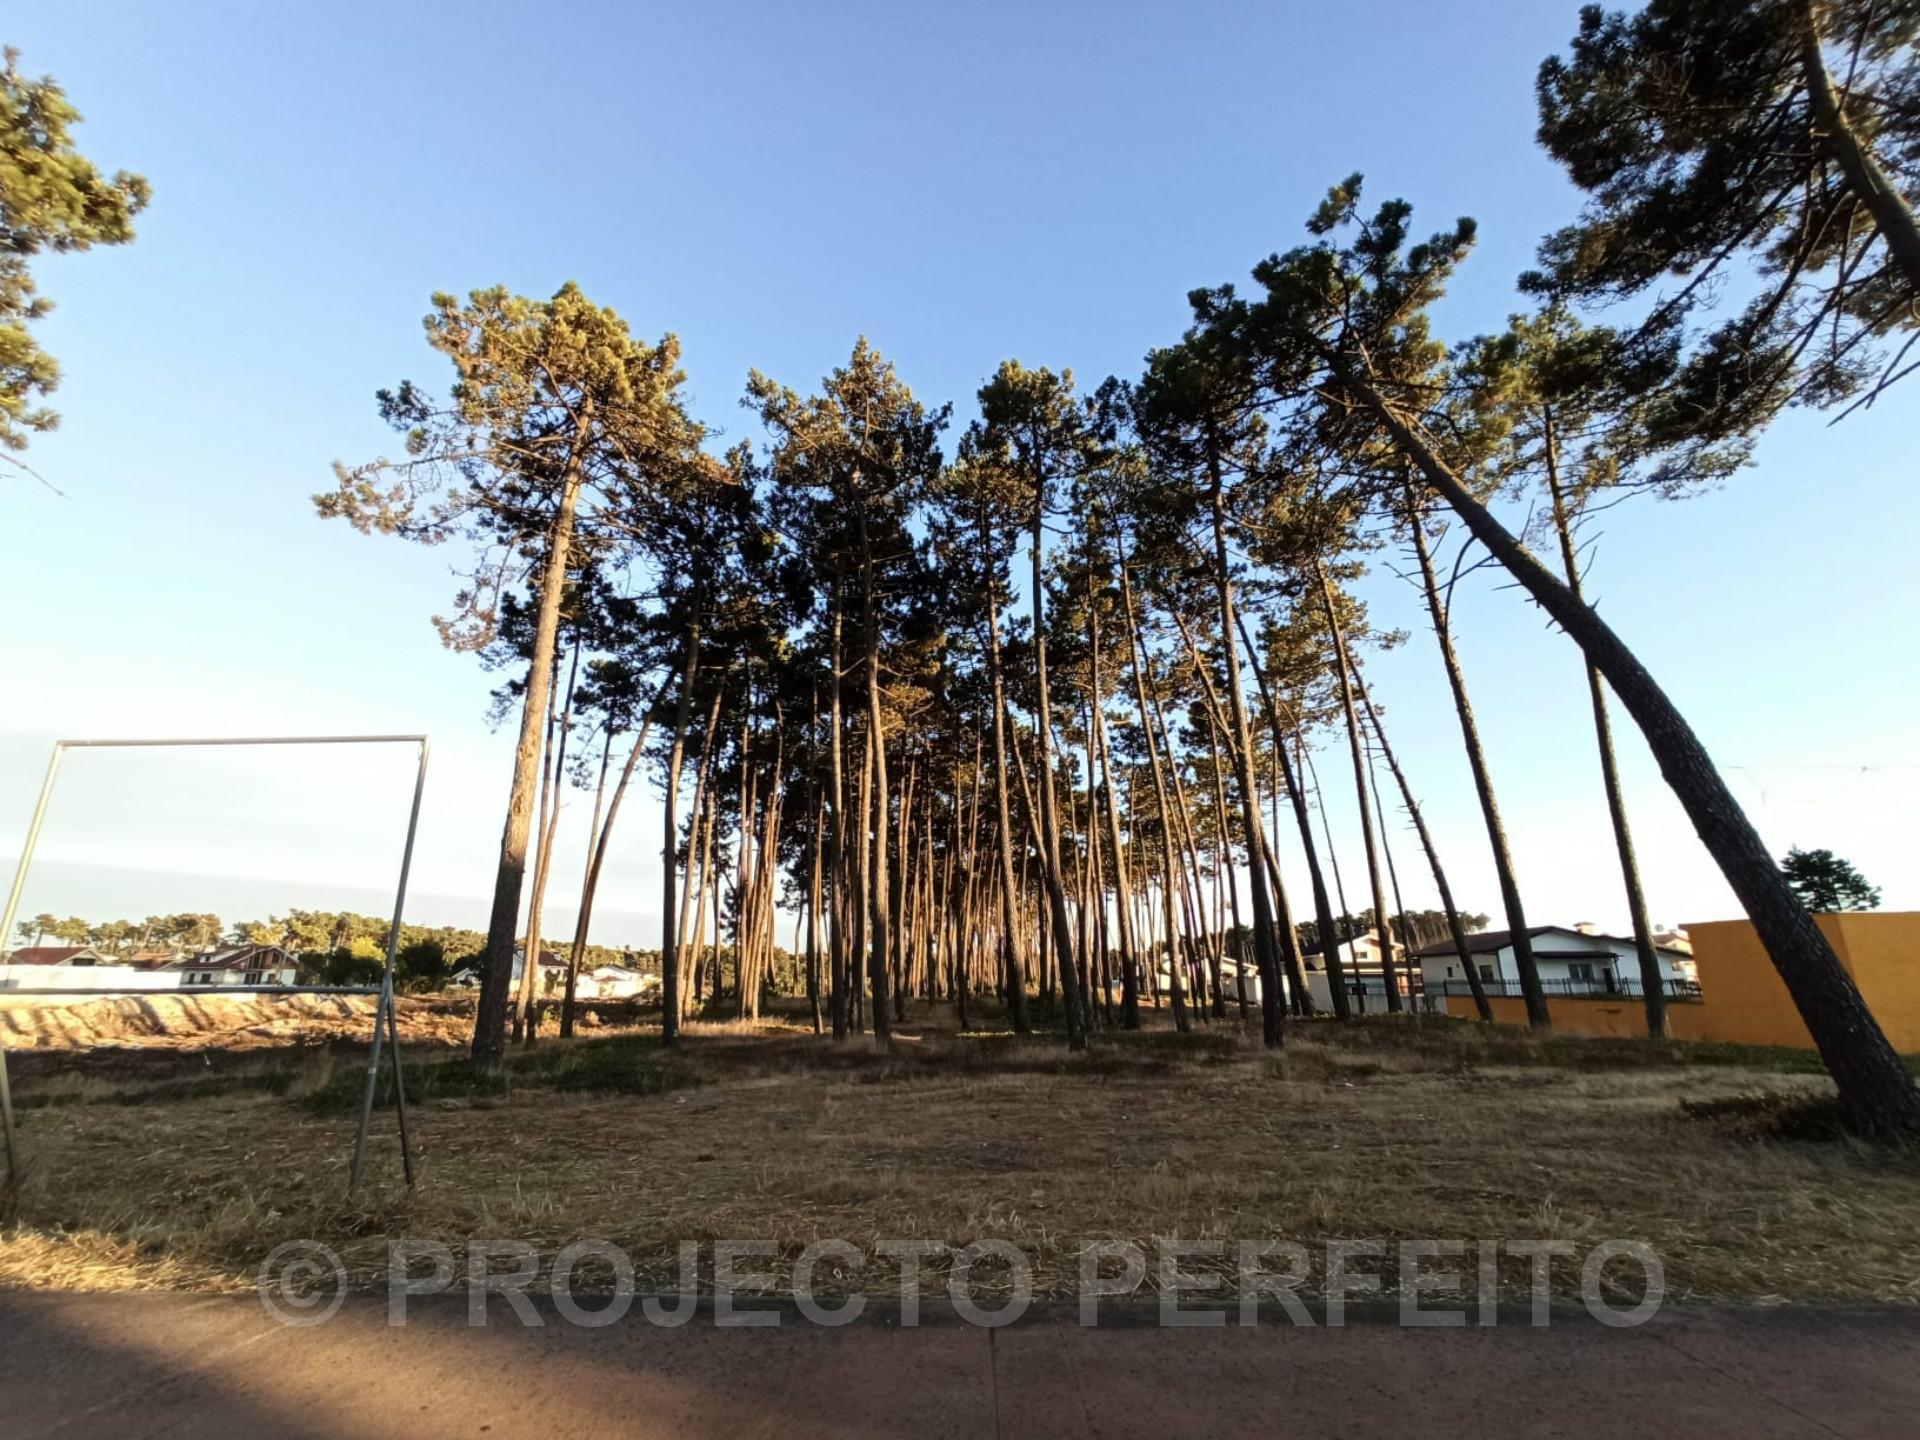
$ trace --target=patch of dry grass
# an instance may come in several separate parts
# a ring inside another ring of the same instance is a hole
[[[1055,1040],[917,1030],[882,1052],[867,1039],[837,1045],[781,1021],[692,1026],[677,1058],[680,1087],[635,1094],[517,1084],[490,1096],[444,1092],[415,1112],[422,1182],[412,1195],[399,1182],[390,1114],[380,1116],[371,1178],[353,1205],[343,1199],[354,1117],[307,1103],[329,1081],[302,1080],[308,1101],[245,1091],[137,1106],[69,1103],[28,1112],[23,1137],[34,1164],[0,1244],[0,1283],[242,1284],[275,1243],[312,1236],[338,1249],[359,1283],[384,1282],[387,1238],[521,1238],[548,1255],[577,1238],[611,1239],[636,1257],[641,1283],[673,1287],[679,1241],[772,1240],[790,1258],[816,1239],[843,1238],[870,1254],[879,1239],[1009,1240],[1033,1256],[1042,1291],[1069,1292],[1083,1243],[1108,1239],[1327,1240],[1563,1238],[1584,1250],[1610,1237],[1644,1241],[1661,1254],[1672,1299],[1920,1301],[1920,1163],[1842,1141],[1787,1141],[1683,1113],[1764,1091],[1785,1106],[1831,1093],[1828,1081],[1779,1056],[1690,1055],[1687,1047],[1510,1035],[1444,1021],[1295,1025],[1285,1054],[1269,1055],[1233,1024],[1184,1038],[1163,1030],[1104,1038],[1089,1055],[1071,1056]],[[552,1066],[556,1074],[662,1063],[645,1044],[580,1041],[628,1048]]]

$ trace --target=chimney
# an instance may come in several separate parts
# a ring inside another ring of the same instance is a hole
[[[1585,935],[1595,935],[1599,933],[1597,927],[1593,922],[1583,921],[1575,923],[1574,929],[1579,933]]]

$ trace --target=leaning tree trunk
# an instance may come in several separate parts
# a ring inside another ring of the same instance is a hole
[[[1132,896],[1128,863],[1122,836],[1112,760],[1106,734],[1103,706],[1100,702],[1101,682],[1099,630],[1096,616],[1092,626],[1092,669],[1095,700],[1092,706],[1093,739],[1104,789],[1108,837],[1114,859],[1116,922],[1122,978],[1121,1026],[1132,1031],[1140,1027],[1138,984],[1138,955],[1133,933]]]
[[[1224,493],[1219,458],[1210,440],[1208,454],[1216,587],[1231,725],[1230,748],[1234,753],[1243,824],[1250,864],[1256,963],[1262,978],[1263,1042],[1270,1048],[1284,1044],[1283,976],[1271,893],[1263,879],[1264,835],[1235,634],[1233,591],[1226,542]],[[1281,877],[1276,873],[1270,878],[1277,887]]]
[[[1336,1018],[1344,1020],[1351,1017],[1350,998],[1347,993],[1343,964],[1338,955],[1337,929],[1312,829],[1304,788],[1294,770],[1274,696],[1254,650],[1243,616],[1236,614],[1236,624],[1254,674],[1307,861],[1332,1006]]]
[[[1394,952],[1371,810],[1368,798],[1366,767],[1352,689],[1353,673],[1342,627],[1323,566],[1316,560],[1313,566],[1335,652],[1342,702],[1349,736],[1356,787],[1356,799],[1368,867],[1377,936],[1380,948],[1382,978],[1389,1012],[1398,1012],[1402,1007],[1397,979],[1393,967]]]
[[[1870,145],[1863,142],[1843,110],[1825,62],[1815,0],[1802,0],[1801,67],[1819,147],[1834,160],[1852,191],[1868,211],[1909,287],[1920,288],[1920,224],[1897,186],[1881,166]]]
[[[808,847],[811,871],[807,905],[807,923],[805,944],[806,990],[813,1032],[817,1036],[824,1032],[820,977],[820,950],[819,945],[824,872],[823,861],[823,838],[827,832],[828,817],[824,793],[817,793],[814,809],[814,828]],[[816,792],[821,792],[817,781]],[[810,724],[810,732],[816,727]]]
[[[1619,775],[1603,678],[1590,660],[1585,665],[1604,789],[1629,908],[1649,1035],[1657,1040],[1667,1037],[1665,984],[1655,946]],[[1544,413],[1548,488],[1568,586],[1574,598],[1584,603],[1572,522],[1559,477],[1553,412],[1548,406]]]
[[[1383,858],[1399,921],[1399,938],[1401,959],[1407,963],[1408,971],[1405,982],[1406,1003],[1409,1010],[1414,1010],[1415,978],[1417,967],[1410,956],[1413,945],[1410,925],[1402,891],[1398,881],[1397,870],[1388,831],[1387,814],[1378,784],[1378,770],[1369,747],[1366,766],[1375,811],[1380,821],[1380,839]]]
[[[503,1061],[511,974],[546,711],[554,664],[561,601],[569,561],[583,474],[577,444],[567,463],[560,502],[552,524],[543,574],[507,814],[501,842],[471,1054],[476,1067],[489,1072],[498,1071]]]
[[[987,570],[988,659],[992,693],[995,789],[997,809],[997,852],[1000,875],[1000,937],[1003,976],[1009,1017],[1014,1033],[1025,1034],[1031,1029],[1018,953],[1015,911],[1016,889],[1008,776],[1007,706],[998,627],[997,583],[993,571],[989,533],[982,522],[982,558]]]
[[[889,787],[880,671],[878,615],[872,579],[872,555],[864,510],[860,520],[865,638],[866,706],[871,807],[860,838],[864,848],[869,842],[871,859],[866,871],[868,907],[868,975],[874,1040],[883,1045],[891,1041],[891,1020],[888,991],[891,932],[889,909]]]
[[[581,643],[576,638],[556,730],[550,730],[548,743],[552,753],[542,780],[540,842],[529,912],[526,941],[527,961],[523,968],[516,1025],[528,1046],[537,1040],[540,975],[537,959],[541,951],[541,934],[547,888],[551,877],[553,847],[557,836],[563,771],[572,724],[573,705],[578,675]]]
[[[829,780],[833,798],[831,898],[828,915],[829,964],[829,1007],[833,1039],[845,1040],[849,1029],[850,996],[848,992],[845,906],[850,890],[847,844],[848,832],[845,776],[843,770],[843,698],[842,649],[843,617],[837,582],[831,590],[830,660],[832,667],[828,729],[830,769]]]
[[[1509,937],[1531,1027],[1543,1029],[1550,1025],[1550,1013],[1539,976],[1509,846],[1478,729],[1451,634],[1448,609],[1441,596],[1413,486],[1408,487],[1408,521],[1421,572],[1428,609],[1449,682],[1476,791],[1488,837],[1509,930]]]
[[[593,880],[591,863],[599,835],[610,768],[613,733],[610,723],[603,737],[602,752],[594,793],[594,803],[587,830],[589,865],[583,877],[581,898],[577,912],[574,944],[569,951],[560,1010],[559,1035],[563,1038],[571,1038],[574,1032],[574,1018],[577,999],[579,966],[584,952],[589,893]]]
[[[687,658],[677,699],[674,734],[665,775],[663,867],[662,1020],[662,1043],[674,1044],[679,1036],[680,972],[677,946],[679,917],[676,896],[678,834],[677,805],[694,684],[697,678],[701,635],[700,611],[701,591],[696,582],[693,613],[689,629]]]
[[[1276,937],[1281,964],[1296,1013],[1310,1014],[1313,1008],[1306,987],[1297,933],[1276,858],[1262,828],[1248,839],[1250,886],[1268,885],[1276,908]],[[1222,707],[1215,687],[1206,670],[1192,632],[1178,611],[1169,606],[1192,661],[1210,715],[1216,808],[1223,818],[1222,837],[1227,809],[1222,781],[1221,738],[1231,741],[1230,718]],[[1237,889],[1229,882],[1236,931],[1240,925]],[[1245,1007],[1243,984],[1238,986],[1243,1014]],[[1233,618],[1237,629],[1245,631],[1236,612]],[[1227,852],[1227,867],[1231,875],[1231,848]],[[1223,1012],[1216,994],[1215,1015]]]
[[[583,960],[592,912],[613,829],[627,789],[652,727],[651,702],[649,711],[622,769],[603,818],[597,820],[592,856],[584,879],[570,957],[567,999],[562,1014],[562,1035],[569,1038],[573,1035],[575,978]]]
[[[1482,980],[1469,952],[1467,936],[1437,851],[1419,805],[1389,743],[1366,686],[1361,683],[1359,693],[1384,759],[1394,777],[1423,849],[1442,904],[1450,938],[1461,961],[1480,1021],[1491,1024],[1494,1017]]]
[[[1637,722],[1667,781],[1755,927],[1833,1078],[1855,1130],[1884,1141],[1920,1141],[1920,1090],[1810,914],[1800,903],[1690,726],[1637,657],[1590,606],[1580,601],[1487,510],[1407,419],[1365,378],[1351,382],[1354,392],[1474,535],[1592,660]]]
[[[1180,976],[1174,888],[1177,878],[1169,798],[1154,729],[1154,709],[1150,706],[1141,655],[1144,645],[1134,610],[1128,565],[1122,556],[1119,566],[1122,585],[1123,612],[1128,635],[1128,652],[1139,716],[1148,754],[1162,839],[1164,878],[1161,886],[1169,976],[1170,1002],[1178,1033],[1186,1033],[1190,1028]]]
[[[551,851],[555,745],[555,735],[559,714],[559,673],[556,667],[549,693],[541,773],[534,830],[536,841],[528,935],[537,938]],[[516,1046],[524,1041],[526,1018],[537,994],[538,966],[525,957],[539,952],[537,943],[530,949],[524,939],[520,947],[523,958],[509,1015],[509,1041]]]
[[[1068,1046],[1073,1051],[1087,1048],[1087,1025],[1083,1014],[1072,930],[1062,879],[1046,646],[1042,539],[1045,510],[1044,487],[1036,485],[1031,533],[1031,566],[1033,637],[1037,691],[1037,742],[1038,824],[1042,878],[1050,908],[1052,937],[1062,973]]]

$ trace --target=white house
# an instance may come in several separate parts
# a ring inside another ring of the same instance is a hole
[[[1547,925],[1527,929],[1541,982],[1549,994],[1640,994],[1639,960],[1633,939],[1607,935],[1588,925],[1562,926]],[[1468,956],[1461,956],[1450,939],[1414,950],[1427,990],[1436,993],[1467,993],[1466,964],[1470,963],[1496,994],[1520,994],[1520,983],[1511,930],[1490,930],[1467,936]],[[1665,944],[1655,942],[1662,980],[1671,992],[1690,990],[1697,978],[1690,952],[1678,949],[1669,938]]]
[[[577,978],[576,997],[586,999],[630,999],[657,992],[662,984],[657,974],[646,974],[626,966],[607,964],[584,972]]]
[[[603,999],[626,999],[657,992],[661,983],[658,974],[646,974],[626,966],[608,964],[582,969],[576,979],[576,998],[584,1000]],[[541,947],[538,992],[540,999],[564,997],[567,964],[556,952]],[[477,956],[473,962],[455,971],[449,979],[450,986],[475,989],[480,983],[480,964]],[[524,945],[515,948],[510,985],[517,988],[524,966]]]
[[[173,961],[167,968],[178,973],[181,988],[240,985],[255,986],[291,986],[298,983],[298,963],[294,956],[278,945],[242,944],[211,949]]]
[[[556,952],[543,946],[540,951],[537,994],[542,998],[564,993],[566,965]],[[448,980],[451,986],[461,988],[478,988],[485,956],[477,954],[469,963],[454,971]],[[510,990],[517,991],[525,965],[525,946],[517,945],[514,950],[510,979]]]
[[[1385,990],[1377,932],[1369,931],[1340,943],[1338,951],[1349,996],[1361,1009],[1385,1008]],[[1221,990],[1228,1003],[1237,1003],[1242,997],[1249,1006],[1261,1003],[1262,987],[1257,967],[1250,960],[1243,966],[1230,954],[1221,960]],[[1334,1009],[1329,978],[1324,968],[1325,958],[1321,951],[1303,951],[1302,956],[1307,990],[1315,1010],[1330,1014]],[[1408,987],[1405,957],[1396,947],[1396,967],[1403,995]],[[1157,976],[1162,992],[1168,988],[1169,972],[1164,958],[1157,965]],[[1283,975],[1283,991],[1288,989]]]
[[[35,946],[14,950],[0,966],[0,990],[81,990],[102,992],[170,990],[180,985],[179,973],[156,970],[143,964],[118,962],[90,946]]]

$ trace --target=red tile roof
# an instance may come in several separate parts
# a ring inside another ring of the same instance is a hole
[[[88,946],[33,946],[14,950],[6,957],[10,964],[59,965],[70,963],[76,956],[93,955],[97,957],[98,953]]]

